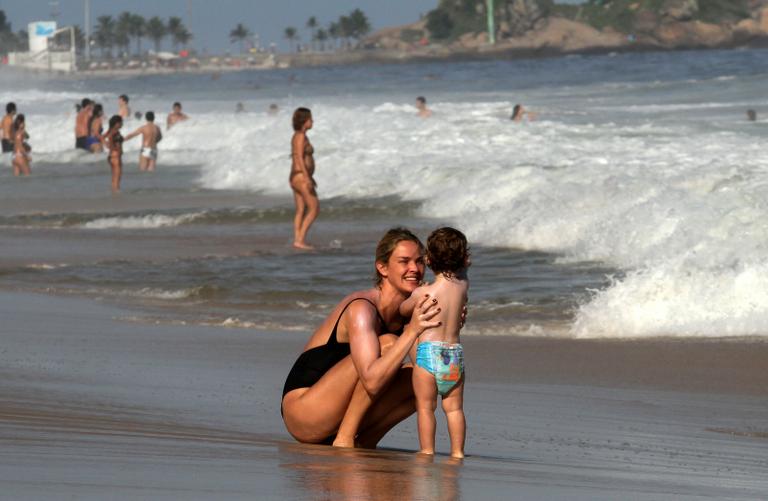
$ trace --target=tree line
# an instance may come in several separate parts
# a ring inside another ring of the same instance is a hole
[[[147,39],[153,42],[155,52],[160,52],[162,43],[165,39],[169,38],[174,50],[189,43],[193,36],[179,17],[170,17],[165,21],[157,16],[147,19],[140,15],[125,11],[115,18],[108,15],[98,17],[92,36],[93,44],[99,48],[103,57],[112,57],[113,49],[118,49],[121,54],[130,54],[131,44],[135,42],[135,54],[142,55],[142,41]]]
[[[327,27],[321,27],[315,16],[311,16],[306,23],[305,27],[309,30],[309,42],[313,49],[325,50],[329,48],[337,48],[341,46],[351,47],[353,41],[357,42],[371,31],[371,25],[365,13],[358,8],[345,15],[340,16],[336,21],[330,22]],[[229,33],[230,43],[238,43],[242,53],[246,41],[253,36],[252,31],[242,23],[238,23]],[[283,34],[285,39],[289,41],[291,53],[295,50],[296,45],[301,39],[299,31],[296,27],[285,27]]]
[[[24,51],[28,50],[28,35],[25,30],[21,30],[17,33],[14,33],[10,22],[8,21],[4,10],[0,10],[0,54],[7,54],[8,52],[19,51]]]

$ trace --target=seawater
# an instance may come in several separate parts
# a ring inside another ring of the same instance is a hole
[[[0,285],[71,291],[127,302],[138,298],[145,309],[173,320],[299,330],[311,328],[342,295],[369,282],[373,244],[348,247],[342,233],[411,222],[426,230],[438,224],[454,224],[466,233],[474,247],[469,333],[628,338],[652,336],[765,336],[768,319],[768,206],[765,143],[768,106],[768,52],[759,50],[573,56],[553,59],[318,68],[194,75],[146,76],[119,79],[37,80],[1,75],[0,102],[15,101],[26,116],[35,158],[33,179],[13,180],[6,167],[0,175],[0,197],[65,196],[84,200],[103,195],[108,183],[105,159],[72,151],[73,103],[88,95],[114,111],[116,94],[129,93],[133,110],[155,110],[161,122],[173,101],[181,101],[192,118],[164,135],[158,173],[151,177],[124,176],[124,194],[247,193],[284,200],[269,208],[192,206],[183,209],[124,212],[16,213],[0,216],[0,226],[55,231],[108,232],[120,238],[162,231],[170,235],[227,238],[283,235],[292,218],[287,181],[291,111],[299,105],[312,108],[316,124],[310,135],[316,150],[324,232],[340,234],[309,257],[286,251],[247,256],[221,256],[160,262],[49,263],[0,271]],[[513,124],[508,117],[516,102],[539,114],[535,121]],[[413,100],[424,94],[435,115],[426,121],[414,116]],[[139,148],[136,141],[126,145],[127,172]],[[758,122],[746,121],[747,108],[758,110]],[[265,114],[273,101],[281,108],[276,117]],[[242,102],[247,112],[234,114],[237,102]]]

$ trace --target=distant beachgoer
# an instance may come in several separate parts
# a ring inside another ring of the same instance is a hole
[[[75,133],[76,140],[75,145],[75,149],[82,149],[90,152],[87,141],[88,133],[88,126],[92,113],[94,104],[89,98],[84,98],[81,103],[81,108],[76,116]]]
[[[755,110],[751,109],[748,109],[746,113],[749,121],[756,121],[757,119],[757,114]]]
[[[103,151],[103,146],[101,140],[101,135],[103,131],[103,108],[101,104],[94,104],[92,115],[89,120],[88,131],[88,135],[86,139],[86,144],[90,152],[98,153]]]
[[[129,140],[140,134],[142,135],[142,146],[139,157],[139,167],[141,171],[154,171],[158,155],[157,144],[162,138],[162,134],[160,128],[154,123],[155,115],[153,111],[146,112],[146,123],[128,135],[123,139]]]
[[[411,360],[416,361],[412,379],[416,405],[420,452],[424,454],[434,454],[435,435],[435,411],[438,393],[442,396],[442,405],[446,418],[451,445],[451,457],[463,458],[466,427],[463,409],[464,369],[463,347],[460,343],[459,333],[462,326],[462,310],[466,306],[469,284],[467,273],[470,262],[467,240],[463,233],[453,228],[445,227],[436,230],[428,237],[426,263],[435,274],[435,281],[431,284],[421,286],[412,292],[410,297],[399,306],[400,315],[406,318],[411,317],[416,306],[426,296],[440,298],[441,312],[433,319],[441,322],[440,326],[426,331],[419,337],[410,352]]]
[[[279,110],[278,105],[274,103],[273,103],[269,105],[267,112],[270,115],[277,115]]]
[[[109,151],[108,160],[111,170],[112,175],[111,184],[111,189],[113,193],[119,193],[122,170],[123,138],[120,132],[123,122],[122,118],[118,115],[114,115],[110,118],[108,131],[103,135],[103,140]]]
[[[182,112],[182,106],[180,102],[174,102],[172,112],[168,115],[167,120],[167,128],[168,130],[175,124],[182,121],[188,120],[188,116]]]
[[[375,252],[375,287],[350,293],[337,305],[311,336],[287,376],[283,390],[281,410],[286,429],[298,442],[349,447],[374,447],[389,430],[415,411],[411,367],[403,363],[416,339],[429,329],[441,325],[432,318],[438,314],[441,304],[437,299],[426,297],[414,308],[411,319],[401,317],[399,307],[421,283],[424,271],[423,246],[417,237],[406,228],[392,228],[380,239]]]
[[[142,116],[142,113],[140,111],[136,111],[134,114],[134,118],[137,120],[141,120]]]
[[[242,102],[238,102],[236,105],[236,109],[235,112],[237,113],[241,113],[245,112],[245,107],[243,103]]]
[[[535,120],[537,113],[527,111],[521,104],[516,104],[513,109],[513,114],[512,112],[511,120],[517,122],[521,122],[525,117],[530,121]]]
[[[22,175],[27,177],[30,173],[30,163],[29,152],[32,148],[24,141],[27,137],[25,126],[25,116],[19,113],[14,120],[12,129],[14,145],[12,161],[14,176]]]
[[[316,192],[317,184],[313,177],[315,169],[314,149],[305,133],[313,127],[313,119],[310,109],[300,107],[295,110],[292,121],[294,132],[291,144],[291,151],[292,163],[289,182],[293,191],[296,210],[294,221],[294,239],[293,246],[300,249],[313,249],[306,241],[306,236],[310,227],[317,217],[319,212],[319,202]]]
[[[131,111],[129,105],[129,97],[124,94],[118,97],[118,114],[124,120],[131,116]]]
[[[9,102],[6,106],[6,114],[0,123],[2,148],[2,153],[13,153],[14,149],[14,139],[12,130],[17,108],[14,102]]]
[[[422,96],[416,97],[416,107],[418,111],[418,116],[424,118],[428,118],[432,115],[432,111],[428,109],[427,105],[426,98]]]

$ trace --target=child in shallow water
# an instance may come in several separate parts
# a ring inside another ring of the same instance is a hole
[[[434,231],[428,238],[426,260],[435,275],[435,281],[431,284],[420,287],[413,292],[410,298],[400,305],[400,314],[409,318],[418,300],[426,295],[438,299],[441,311],[434,319],[442,321],[440,326],[426,330],[419,338],[411,352],[411,359],[416,361],[412,380],[416,400],[420,453],[434,454],[435,431],[436,423],[434,414],[437,403],[437,394],[442,395],[442,406],[446,416],[451,445],[451,456],[463,459],[466,423],[463,408],[464,370],[463,349],[458,335],[462,325],[462,310],[466,303],[469,285],[467,270],[470,264],[468,244],[465,235],[454,228],[444,227]]]

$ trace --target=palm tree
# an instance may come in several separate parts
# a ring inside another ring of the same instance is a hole
[[[297,32],[296,28],[292,27],[287,27],[284,31],[284,35],[287,40],[288,40],[291,47],[291,52],[293,52],[293,45],[295,41],[297,38]]]
[[[250,30],[242,24],[238,23],[236,27],[232,30],[231,30],[229,35],[230,39],[230,43],[239,42],[241,55],[244,51],[244,42],[247,38],[251,36]]]
[[[177,49],[180,44],[184,45],[192,39],[192,34],[187,29],[179,17],[169,17],[167,28],[169,34],[170,34],[174,50]]]
[[[106,50],[109,57],[112,58],[112,50],[115,40],[115,22],[111,16],[106,15],[97,18],[97,24],[93,36],[95,43],[99,47],[103,58]]]
[[[334,48],[338,48],[338,41],[340,37],[341,32],[340,27],[338,22],[331,22],[328,29],[328,33],[334,44]]]
[[[318,29],[315,35],[315,39],[319,42],[321,51],[325,51],[325,42],[328,40],[329,36],[326,30],[321,28],[319,29]]]
[[[165,23],[158,17],[154,16],[146,22],[146,33],[149,38],[153,40],[155,47],[155,53],[159,53],[160,51],[162,41],[168,34]]]
[[[305,27],[309,28],[310,32],[310,40],[314,41],[315,40],[316,40],[315,34],[316,36],[316,28],[318,25],[317,21],[315,16],[311,16],[308,20]]]
[[[352,30],[352,36],[358,40],[366,35],[371,31],[371,27],[367,17],[358,7],[351,12],[349,17]]]
[[[128,12],[122,12],[118,18],[115,26],[114,35],[114,41],[116,45],[122,49],[123,54],[127,54],[130,41],[132,14]]]
[[[142,38],[146,35],[146,21],[144,17],[136,14],[132,14],[129,26],[129,34],[135,38],[137,43],[137,54],[141,55],[142,52],[141,47],[141,42]]]

